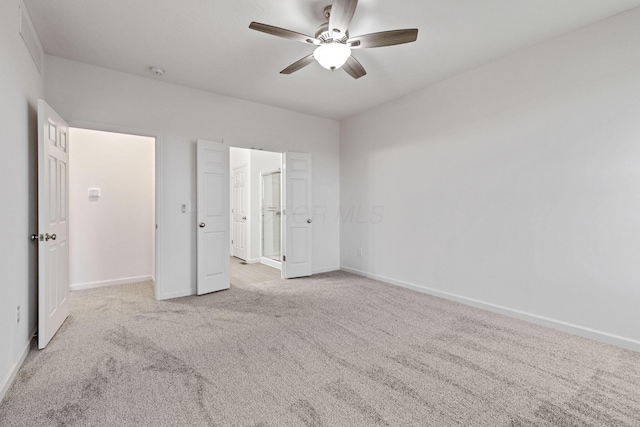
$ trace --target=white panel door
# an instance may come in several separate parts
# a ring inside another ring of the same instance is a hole
[[[285,205],[285,222],[283,243],[285,243],[283,254],[282,272],[284,278],[291,278],[308,276],[312,275],[312,261],[311,257],[312,237],[312,223],[311,212],[312,206],[311,191],[312,187],[311,154],[297,153],[286,152],[284,156],[283,168],[285,179],[284,191]]]
[[[48,344],[69,314],[69,275],[68,212],[69,205],[68,192],[68,124],[44,101],[39,99],[38,104],[38,238],[39,245],[38,256],[39,281],[38,296],[38,345],[41,350]]]
[[[243,165],[233,169],[232,186],[232,255],[245,261],[247,258],[247,215],[248,211],[247,207],[248,203],[247,180],[247,166]]]
[[[199,295],[230,288],[230,282],[229,269],[230,265],[229,230],[229,148],[227,144],[202,140],[197,140],[197,294]]]

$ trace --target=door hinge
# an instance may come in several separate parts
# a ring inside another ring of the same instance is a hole
[[[235,243],[234,242],[234,240],[231,240],[231,244]]]
[[[283,262],[286,262],[286,255],[283,255]]]

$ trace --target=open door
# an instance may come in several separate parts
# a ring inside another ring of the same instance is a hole
[[[247,228],[248,202],[247,180],[248,182],[247,165],[243,165],[233,169],[233,175],[231,184],[233,193],[232,194],[232,252],[233,256],[246,261],[247,259],[247,250],[248,232]]]
[[[312,220],[311,216],[312,208],[311,191],[312,187],[311,154],[286,152],[283,157],[285,212],[284,236],[283,240],[284,244],[282,271],[283,278],[290,278],[303,277],[312,275],[311,249],[312,245]]]
[[[39,273],[38,302],[38,346],[41,350],[47,345],[69,315],[69,259],[68,234],[68,211],[69,207],[68,190],[68,125],[44,100],[38,100],[38,209],[38,269]]]
[[[230,246],[229,230],[230,224],[229,209],[229,147],[226,143],[197,140],[197,294],[200,295],[230,288]]]

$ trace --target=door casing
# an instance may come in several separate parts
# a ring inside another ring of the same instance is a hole
[[[75,128],[125,134],[150,137],[155,139],[154,149],[155,155],[155,223],[154,254],[154,269],[153,273],[154,281],[154,295],[156,300],[168,299],[162,289],[161,258],[161,250],[160,252],[163,231],[162,212],[162,185],[163,181],[162,170],[162,133],[157,131],[103,124],[74,120],[68,120],[69,128]]]

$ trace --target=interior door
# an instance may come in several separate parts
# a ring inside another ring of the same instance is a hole
[[[232,188],[233,193],[232,202],[232,255],[243,260],[247,260],[247,215],[248,211],[247,207],[248,203],[247,180],[247,165],[237,167],[233,169]]]
[[[230,288],[229,266],[230,262],[229,233],[229,147],[226,143],[197,140],[197,294],[199,295]]]
[[[39,244],[38,257],[39,280],[38,297],[38,345],[41,350],[46,346],[66,319],[69,313],[69,258],[68,235],[68,210],[69,206],[68,191],[68,125],[44,100],[38,100],[38,228],[39,232],[38,239]]]
[[[311,216],[312,202],[311,196],[312,182],[311,155],[304,153],[296,153],[288,152],[283,155],[284,160],[283,165],[285,188],[284,196],[285,200],[285,213],[283,264],[282,274],[284,278],[291,278],[308,276],[312,275],[312,260],[311,256],[312,238],[312,220]]]

